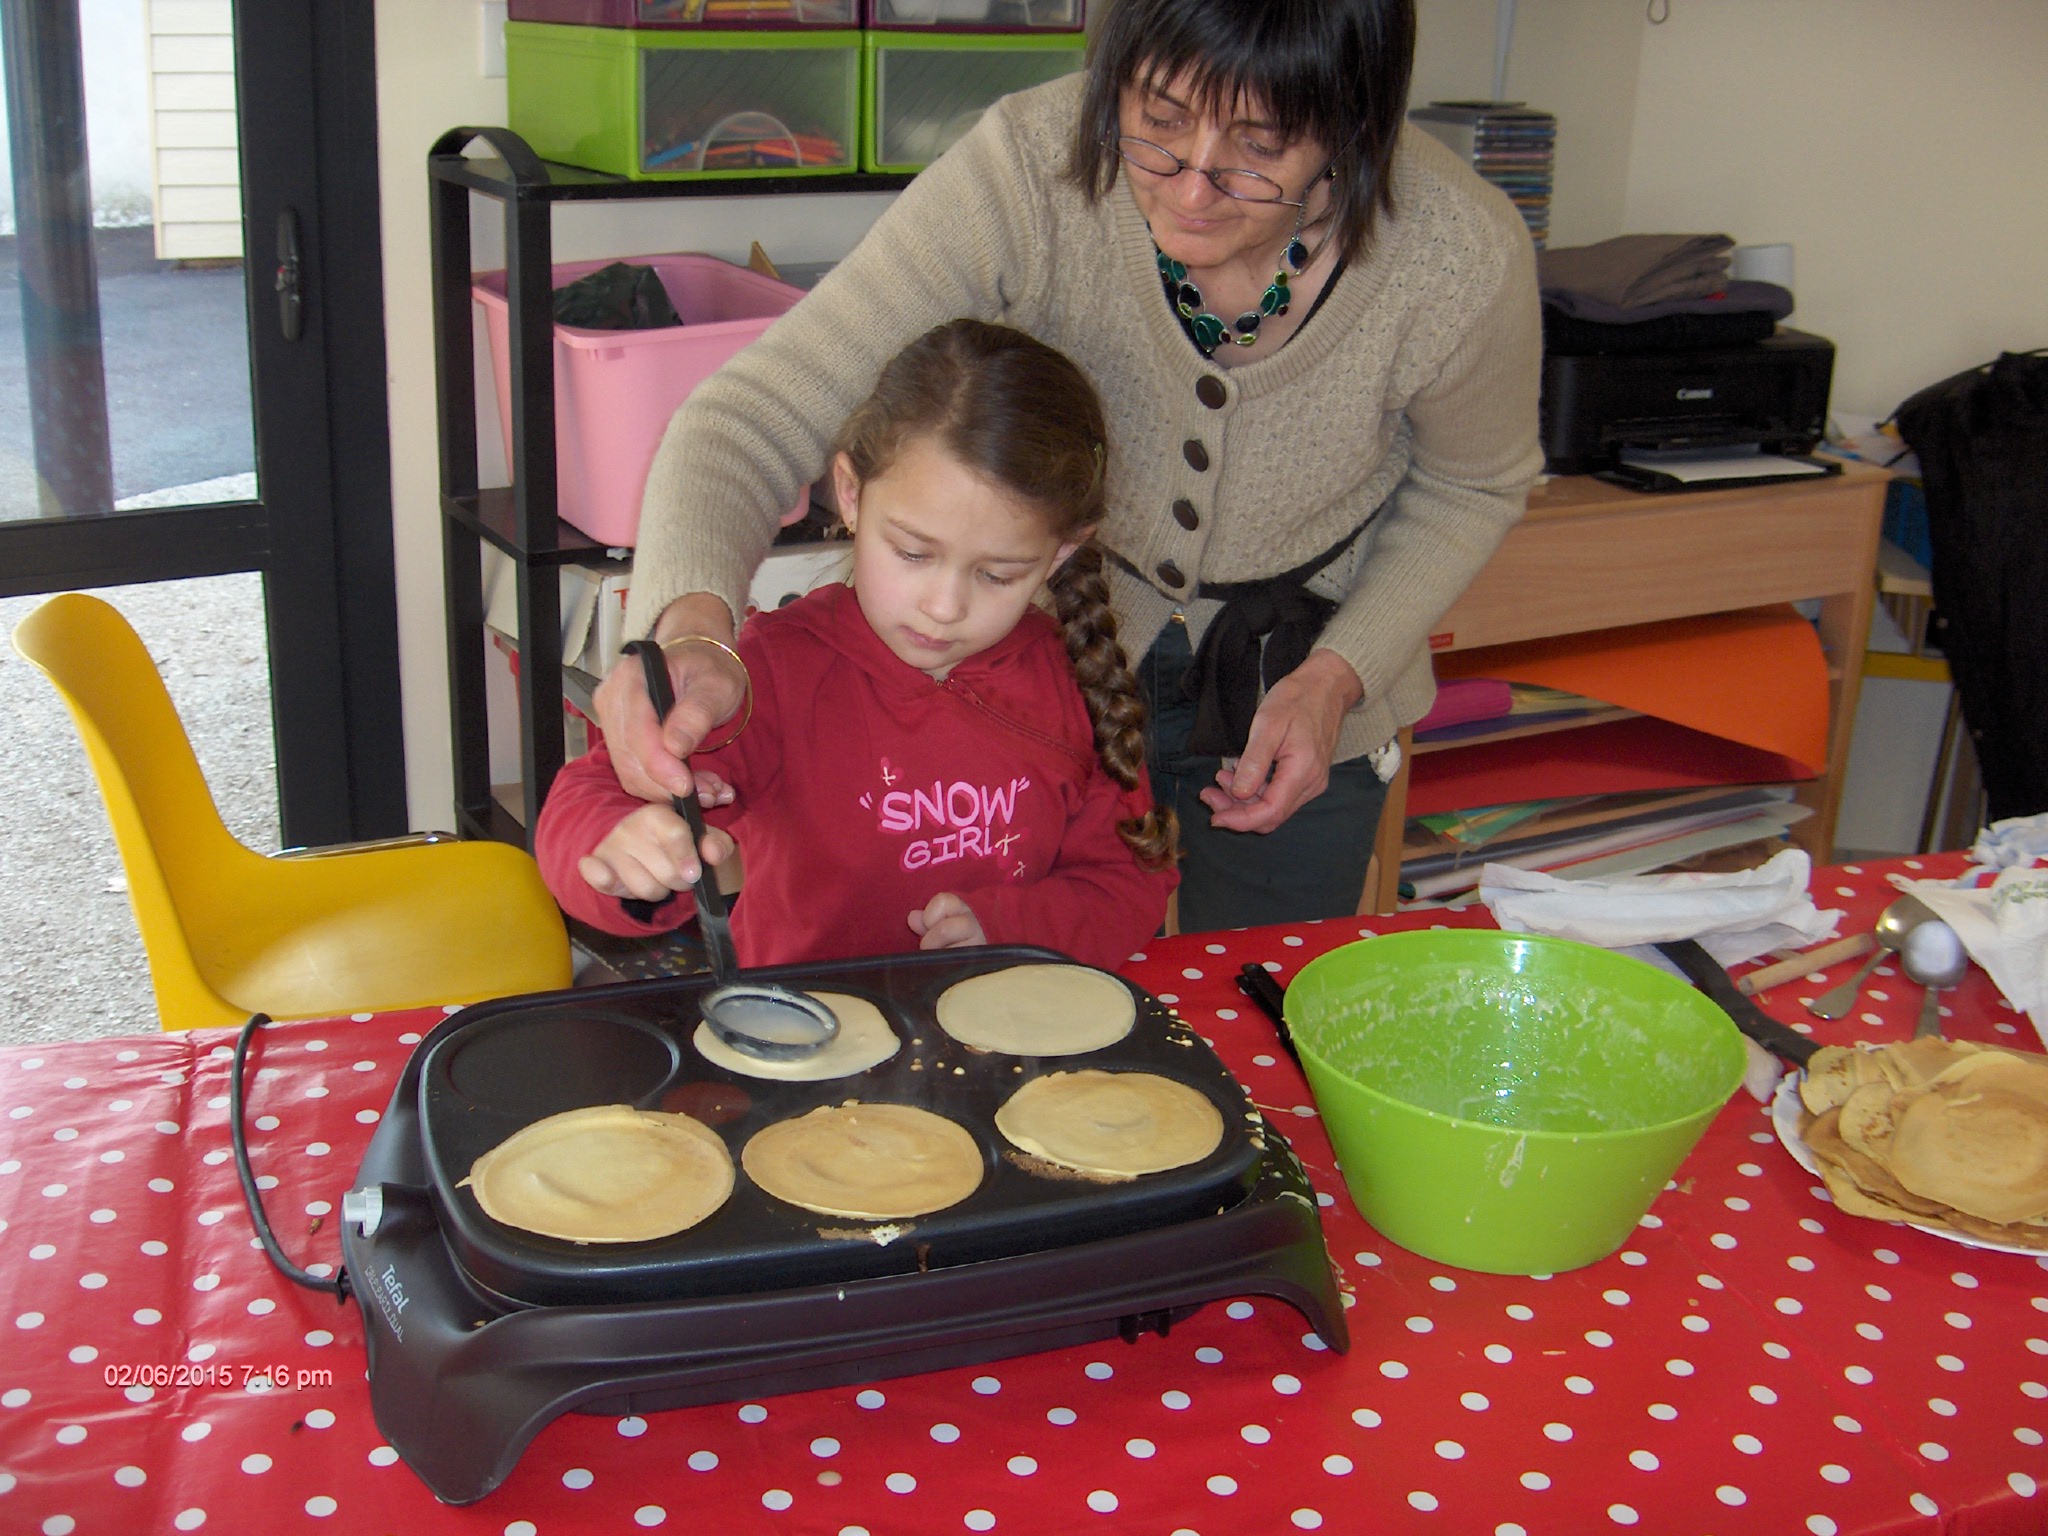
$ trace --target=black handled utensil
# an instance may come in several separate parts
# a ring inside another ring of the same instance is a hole
[[[1248,962],[1241,967],[1236,980],[1241,991],[1266,1013],[1276,1029],[1281,1046],[1288,1056],[1300,1067],[1301,1061],[1284,1014],[1284,992],[1271,974],[1258,964]]]
[[[830,1042],[840,1029],[836,1015],[817,999],[785,987],[741,978],[731,934],[729,906],[709,866],[703,865],[693,890],[699,932],[716,984],[699,1002],[700,1012],[711,1031],[736,1050],[767,1060],[792,1060],[812,1055]],[[657,719],[665,721],[675,702],[664,653],[654,640],[629,641],[621,650],[638,656]],[[701,849],[706,834],[698,796],[694,794],[672,797],[672,807],[686,820],[695,848]],[[625,898],[627,913],[644,922],[660,904]]]
[[[1818,1043],[1765,1014],[1752,999],[1740,992],[1725,969],[1694,939],[1660,942],[1655,947],[1683,972],[1690,981],[1726,1012],[1740,1032],[1767,1050],[1798,1067],[1804,1067],[1819,1048]]]

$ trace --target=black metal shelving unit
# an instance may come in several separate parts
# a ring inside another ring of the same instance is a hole
[[[545,795],[565,759],[558,567],[567,564],[601,567],[621,564],[602,546],[557,518],[552,305],[552,211],[557,204],[660,198],[817,195],[901,190],[909,175],[759,176],[643,181],[542,161],[518,135],[503,127],[458,127],[442,135],[428,152],[435,356],[447,639],[457,820],[461,833],[527,845]],[[511,379],[510,488],[479,489],[473,352],[471,194],[495,198],[503,205]],[[481,551],[486,542],[511,558],[516,577],[521,773],[519,810],[500,803],[490,782]],[[493,153],[471,157],[465,151],[478,143]]]

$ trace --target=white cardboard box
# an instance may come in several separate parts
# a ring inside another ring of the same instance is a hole
[[[599,568],[569,565],[559,568],[562,625],[561,654],[564,665],[600,678],[611,669],[627,637],[623,618],[632,575],[629,563]],[[781,546],[772,550],[757,571],[749,593],[750,612],[777,608],[844,574],[851,547],[844,541]],[[511,558],[488,544],[483,551],[483,581],[486,625],[517,647],[516,579]]]

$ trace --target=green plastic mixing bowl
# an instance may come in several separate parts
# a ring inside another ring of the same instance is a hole
[[[1365,1218],[1390,1241],[1447,1264],[1494,1273],[1548,1274],[1592,1263],[1618,1248],[1743,1077],[1746,1054],[1731,1019],[1690,985],[1638,960],[1582,943],[1486,930],[1432,930],[1391,934],[1346,945],[1307,964],[1286,991],[1285,1014],[1347,1185]]]

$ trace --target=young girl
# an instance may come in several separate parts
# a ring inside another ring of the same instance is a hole
[[[1143,705],[1116,637],[1099,551],[1087,543],[1103,511],[1105,426],[1094,388],[1066,356],[1011,328],[957,319],[905,347],[839,433],[829,470],[852,545],[852,577],[744,624],[736,648],[748,676],[747,708],[689,760],[712,824],[701,854],[714,867],[744,850],[744,889],[732,913],[736,950],[744,967],[990,943],[1043,944],[1105,968],[1121,963],[1159,929],[1173,884],[1171,815],[1153,808],[1142,759]],[[602,930],[623,934],[664,932],[693,916],[691,902],[663,900],[699,879],[702,866],[680,815],[625,792],[601,746],[556,777],[539,823],[536,854],[563,909]],[[663,902],[647,923],[627,915],[622,897]],[[1042,585],[1050,589],[1057,622],[1033,603]],[[724,647],[685,636],[667,647]]]

